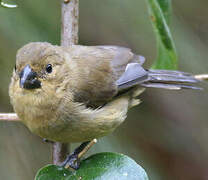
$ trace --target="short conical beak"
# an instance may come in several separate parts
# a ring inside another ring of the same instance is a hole
[[[29,65],[26,65],[22,71],[21,72],[19,76],[20,76],[20,87],[26,89],[36,89],[41,87],[41,83],[37,78],[37,73],[33,71]]]

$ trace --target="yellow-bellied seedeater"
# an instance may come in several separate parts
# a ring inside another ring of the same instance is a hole
[[[142,66],[145,60],[144,57],[134,54],[127,48],[115,46],[89,46],[75,45],[68,47],[55,46],[44,42],[34,42],[26,45],[17,52],[16,63],[9,89],[10,98],[15,111],[23,123],[34,133],[41,137],[52,141],[65,142],[82,142],[87,141],[107,135],[120,125],[126,118],[128,109],[140,103],[137,97],[147,87],[163,88],[176,90],[184,88],[191,89],[199,89],[191,84],[199,82],[191,74],[178,71],[160,70],[145,70]]]

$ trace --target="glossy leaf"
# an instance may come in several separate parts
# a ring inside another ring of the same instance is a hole
[[[75,171],[71,171],[58,166],[52,165],[48,165],[39,170],[35,178],[35,180],[76,180],[80,179],[87,180],[92,180],[96,179],[103,180],[113,180],[117,179],[122,180],[148,180],[146,173],[142,167],[138,165],[135,161],[128,157],[124,155],[115,153],[100,153],[91,156],[88,158],[82,161],[79,170]]]
[[[171,0],[147,0],[149,8],[150,16],[153,24],[157,39],[158,49],[158,55],[156,60],[154,64],[153,63],[153,68],[158,69],[177,69],[178,64],[177,55],[174,42],[168,25],[169,25],[171,12]]]

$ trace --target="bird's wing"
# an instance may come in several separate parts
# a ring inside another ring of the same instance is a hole
[[[108,60],[111,62],[111,63],[113,70],[116,72],[118,80],[125,71],[128,64],[133,63],[135,63],[141,66],[145,61],[145,58],[142,56],[133,54],[131,51],[131,49],[123,47],[117,46],[95,46],[101,49],[109,51],[113,55],[111,59]]]
[[[144,57],[139,55],[133,54],[129,48],[122,47],[116,46],[98,46],[98,47],[112,51],[113,51],[113,55],[114,54],[112,59],[110,59],[111,65],[117,77],[116,84],[118,86],[118,90],[126,89],[127,88],[131,87],[135,84],[138,84],[143,82],[148,79],[147,73],[148,72],[144,70],[142,66],[145,61],[145,59]]]
[[[137,55],[133,54],[130,49],[122,47],[116,46],[83,46],[77,45],[68,50],[70,55],[77,68],[75,74],[80,77],[72,79],[80,79],[72,84],[74,90],[75,98],[78,102],[84,102],[88,101],[88,104],[102,104],[110,99],[118,93],[121,89],[130,87],[135,84],[137,84],[141,79],[141,83],[146,77],[146,72],[141,66],[145,61],[144,57]]]

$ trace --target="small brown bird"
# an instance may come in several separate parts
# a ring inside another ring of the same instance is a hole
[[[17,52],[16,64],[9,89],[10,98],[15,111],[23,123],[34,133],[41,137],[52,141],[65,142],[82,142],[87,141],[107,135],[122,123],[126,118],[128,109],[136,105],[140,102],[136,97],[143,92],[144,87],[151,87],[177,90],[182,89],[200,89],[190,84],[199,82],[191,74],[178,71],[160,70],[145,70],[142,66],[145,60],[144,57],[133,54],[130,49],[116,46],[87,46],[75,45],[68,47],[55,46],[48,43],[38,42],[34,42],[26,45]]]

